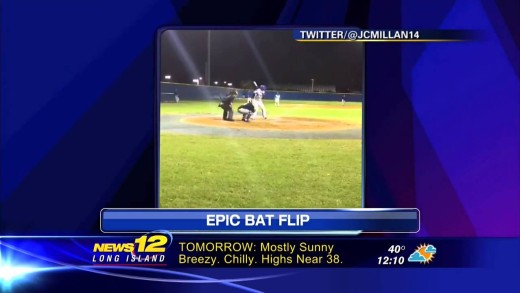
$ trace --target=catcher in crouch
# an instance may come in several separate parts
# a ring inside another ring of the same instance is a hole
[[[254,105],[253,101],[250,101],[238,107],[237,111],[243,115],[242,120],[242,121],[247,122],[249,122],[251,117],[254,113],[256,113],[255,105]]]

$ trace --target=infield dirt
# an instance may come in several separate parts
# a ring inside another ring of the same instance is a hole
[[[233,122],[223,120],[219,117],[197,116],[187,117],[182,119],[181,122],[189,124],[193,124],[203,126],[219,127],[234,128],[256,130],[275,130],[279,131],[283,130],[292,131],[333,131],[356,128],[359,126],[336,120],[332,120],[311,118],[287,117],[279,117],[264,119],[261,117],[257,117],[256,119],[249,122],[240,121],[241,115],[236,115],[237,119]]]

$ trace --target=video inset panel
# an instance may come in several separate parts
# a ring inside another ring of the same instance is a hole
[[[299,42],[293,38],[293,30],[165,30],[160,37],[160,159],[159,199],[161,208],[358,208],[363,206],[363,154],[362,147],[364,44],[356,42]]]

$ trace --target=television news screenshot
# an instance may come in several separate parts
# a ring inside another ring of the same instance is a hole
[[[187,0],[51,2],[3,0],[0,6],[0,292],[321,292],[515,292],[520,268],[520,44],[519,2],[498,0],[414,2],[410,1],[264,1],[215,1]]]

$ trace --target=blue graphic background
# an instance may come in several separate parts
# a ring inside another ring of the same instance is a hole
[[[28,240],[4,239],[0,245],[2,258],[15,260],[14,264],[30,265],[33,271],[12,282],[9,289],[24,289],[30,292],[68,291],[83,292],[102,290],[123,290],[127,292],[138,292],[143,290],[155,292],[169,291],[192,292],[206,291],[217,292],[285,292],[289,290],[307,292],[343,292],[352,290],[358,292],[457,292],[463,290],[474,290],[478,292],[493,290],[502,290],[514,288],[515,277],[518,272],[517,264],[520,260],[519,239],[465,239],[435,238],[385,239],[361,243],[368,240],[346,240],[329,241],[337,246],[334,251],[343,255],[342,259],[349,263],[346,268],[255,268],[224,268],[144,267],[124,267],[114,268],[92,265],[93,244],[101,241],[107,243],[120,243],[131,242],[136,238],[105,237],[101,238],[50,239]],[[403,256],[407,261],[416,246],[431,243],[437,248],[433,261],[427,264],[405,262],[403,266],[377,265],[379,256]],[[168,249],[167,262],[173,264],[179,246],[175,244]],[[397,254],[387,252],[390,245],[406,245],[406,249]],[[174,241],[208,240],[208,238],[174,237]],[[255,241],[250,236],[243,241]],[[6,289],[6,283],[3,279],[0,283]],[[350,249],[342,249],[341,242]],[[263,241],[275,241],[264,237]],[[237,238],[227,238],[229,242]]]
[[[479,42],[411,44],[388,43],[368,44],[366,64],[366,207],[419,207],[423,226],[419,236],[518,237],[520,233],[520,146],[519,61],[520,29],[516,15],[520,9],[518,1],[498,0],[441,0],[429,3],[407,0],[340,1],[294,0],[276,1],[256,0],[244,1],[160,0],[138,1],[26,1],[5,0],[0,3],[0,147],[0,234],[43,235],[86,234],[99,233],[99,210],[103,207],[153,207],[155,188],[155,124],[153,99],[155,95],[155,32],[160,27],[174,25],[270,25],[274,24],[354,26],[362,28],[480,29],[485,37]],[[247,283],[252,288],[268,291],[382,291],[414,292],[459,291],[505,291],[516,286],[518,251],[500,243],[493,249],[483,245],[477,257],[490,259],[485,268],[467,270],[387,269],[345,270],[341,269],[301,270],[296,275]],[[102,285],[103,290],[138,291],[229,291],[219,285],[185,285],[126,280],[76,272],[39,275],[39,283],[27,284],[27,291],[83,290],[90,292]],[[188,271],[216,277],[231,278],[256,274],[264,270],[194,270]],[[265,274],[280,274],[281,270],[265,270]]]

